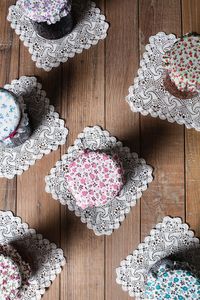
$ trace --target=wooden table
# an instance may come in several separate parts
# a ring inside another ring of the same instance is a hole
[[[77,56],[58,68],[49,73],[37,69],[31,59],[30,55],[14,33],[6,19],[9,5],[16,2],[12,0],[0,0],[0,82],[1,86],[22,75],[37,75],[45,88],[50,99],[65,120],[70,131],[67,144],[57,151],[43,158],[22,175],[12,180],[0,179],[0,210],[11,210],[49,239],[55,242],[63,248],[68,262],[61,275],[53,284],[43,299],[48,300],[121,300],[131,299],[115,282],[116,275],[115,269],[123,258],[127,256],[149,232],[152,227],[166,215],[179,216],[189,223],[200,237],[200,134],[194,130],[187,130],[182,126],[132,113],[124,99],[128,92],[128,87],[132,84],[138,68],[139,59],[150,36],[162,31],[179,34],[191,31],[200,32],[200,0],[100,0],[96,3],[106,15],[111,26],[106,40]],[[132,210],[120,228],[109,237],[97,237],[72,213],[52,199],[51,195],[46,193],[44,179],[56,162],[86,125],[100,125],[122,140],[125,144],[145,158],[155,169],[155,179],[142,198]]]

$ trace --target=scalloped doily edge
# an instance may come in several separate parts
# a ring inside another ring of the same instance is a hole
[[[109,138],[113,138],[114,143],[115,142],[119,142],[121,147],[126,148],[129,150],[130,154],[132,154],[136,155],[138,160],[141,164],[141,165],[145,165],[148,169],[148,173],[149,175],[147,180],[146,183],[141,186],[139,191],[137,193],[133,200],[127,208],[123,212],[120,216],[119,220],[116,222],[114,227],[110,229],[111,230],[103,234],[108,236],[112,234],[114,230],[118,229],[121,225],[121,224],[129,213],[132,207],[136,205],[138,200],[142,198],[142,193],[148,189],[148,185],[152,182],[154,178],[153,175],[154,168],[146,163],[147,162],[143,158],[139,158],[137,153],[135,152],[131,152],[129,147],[123,147],[123,143],[109,133],[109,131],[105,130],[100,126],[89,126],[84,128],[84,130],[80,133],[78,135],[77,140],[76,138],[73,145],[72,145],[68,148],[68,152],[74,148],[78,143],[87,131],[91,129],[95,129],[99,131]],[[81,222],[84,224],[86,224],[87,228],[94,231],[95,235],[99,236],[103,236],[99,232],[95,230],[91,223],[86,220],[79,212],[74,209],[70,209],[70,205],[69,201],[65,202],[62,201],[64,200],[60,200],[58,196],[49,188],[48,183],[48,178],[54,175],[57,168],[61,166],[64,159],[67,154],[67,153],[63,155],[62,154],[61,160],[57,161],[56,166],[51,169],[49,174],[45,178],[45,190],[46,192],[51,194],[53,199],[60,202],[63,205],[67,205],[69,210],[74,212],[76,216],[80,218]]]

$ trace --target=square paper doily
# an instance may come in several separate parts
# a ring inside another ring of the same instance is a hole
[[[46,92],[42,90],[42,87],[35,77],[22,77],[18,80],[13,80],[10,85],[5,85],[4,88],[11,91],[18,96],[22,96],[28,112],[28,114],[33,132],[30,138],[23,144],[14,148],[7,148],[0,146],[0,177],[4,177],[11,179],[16,175],[20,175],[32,165],[34,165],[35,161],[42,158],[46,154],[53,150],[57,150],[59,145],[65,144],[68,131],[64,125],[64,121],[60,119],[58,113],[55,112],[53,106],[49,104],[49,100],[46,96]]]
[[[144,159],[140,159],[136,153],[131,153],[129,148],[123,147],[122,143],[110,135],[107,131],[103,131],[100,127],[96,126],[94,127],[87,127],[78,137],[73,146],[69,148],[67,153],[62,158],[62,160],[57,162],[55,167],[51,170],[50,175],[46,177],[46,191],[52,194],[53,198],[60,201],[64,205],[68,204],[68,208],[72,211],[75,211],[75,214],[80,217],[82,222],[87,224],[88,228],[93,230],[96,235],[110,235],[113,231],[115,229],[119,228],[120,224],[124,219],[126,214],[130,212],[131,207],[136,205],[136,200],[142,197],[142,192],[146,190],[148,183],[152,181],[152,168],[148,165],[146,163]],[[122,162],[125,171],[126,183],[118,196],[104,206],[82,209],[76,205],[76,201],[69,191],[67,183],[65,179],[66,167],[72,161],[79,155],[80,150],[86,150],[84,149],[97,150],[107,150],[105,151],[113,150],[118,154]]]
[[[146,45],[146,50],[140,63],[140,68],[138,71],[138,77],[134,81],[134,85],[129,88],[129,93],[127,100],[131,108],[135,112],[139,112],[144,115],[150,114],[153,117],[158,117],[163,120],[166,119],[170,122],[176,122],[181,125],[184,124],[188,128],[194,128],[199,131],[200,129],[200,95],[198,95],[192,99],[182,100],[175,97],[165,90],[163,83],[164,70],[162,64],[163,55],[169,50],[170,50],[177,39],[175,35],[171,34],[168,35],[162,32],[161,32],[149,38],[150,44]]]
[[[162,222],[156,225],[155,229],[151,229],[150,235],[145,238],[143,243],[139,244],[138,248],[132,254],[127,256],[125,260],[120,263],[120,267],[116,269],[117,275],[117,283],[121,285],[123,290],[128,292],[131,297],[136,296],[136,299],[145,299],[144,292],[144,285],[148,272],[153,265],[162,259],[172,256],[176,259],[186,261],[192,264],[200,271],[200,248],[199,239],[195,238],[193,231],[190,230],[187,224],[183,223],[180,218],[165,217]]]
[[[51,283],[55,280],[56,276],[61,272],[64,265],[66,261],[63,255],[63,251],[57,247],[54,243],[50,243],[48,240],[43,238],[41,234],[37,234],[34,229],[29,229],[28,224],[22,222],[20,218],[13,216],[12,212],[8,211],[4,212],[0,210],[0,244],[3,245],[9,244],[13,246],[19,253],[22,257],[26,257],[28,262],[31,267],[32,273],[27,285],[22,287],[20,291],[21,297],[18,299],[25,300],[39,300],[45,292],[45,289],[50,287]]]
[[[22,10],[16,5],[11,6],[9,9],[8,19],[11,23],[11,26],[20,37],[25,46],[29,47],[29,51],[32,56],[32,60],[36,62],[36,67],[49,71],[54,67],[58,67],[61,63],[66,61],[77,53],[81,53],[85,49],[89,49],[92,45],[96,45],[98,41],[106,38],[109,25],[105,20],[105,17],[101,13],[94,2],[88,1],[87,6],[82,4],[86,1],[81,0],[73,1],[73,9],[77,20],[78,20],[76,25],[70,34],[58,40],[48,40],[41,37],[36,33],[30,20],[24,15]]]

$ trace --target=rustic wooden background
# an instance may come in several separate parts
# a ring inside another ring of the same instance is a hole
[[[166,215],[179,216],[189,223],[200,237],[200,134],[193,130],[187,130],[182,126],[132,113],[124,99],[138,69],[139,59],[150,36],[162,31],[179,35],[192,31],[200,32],[200,0],[98,0],[97,4],[105,14],[111,26],[106,40],[77,56],[58,68],[49,73],[37,69],[32,61],[27,49],[23,45],[11,29],[6,19],[9,6],[16,2],[12,0],[0,0],[0,87],[21,75],[37,75],[45,88],[50,99],[65,120],[70,131],[67,144],[57,151],[43,158],[22,175],[12,180],[0,179],[0,209],[13,211],[46,237],[55,242],[63,248],[68,261],[63,271],[44,296],[43,300],[129,300],[129,296],[115,282],[115,269],[123,258],[127,256],[149,232],[152,227]],[[116,136],[147,160],[155,169],[155,179],[143,197],[132,210],[120,228],[109,237],[97,237],[72,213],[52,199],[51,195],[45,193],[44,177],[85,126],[99,124]]]

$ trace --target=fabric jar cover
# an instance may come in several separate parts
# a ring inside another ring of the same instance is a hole
[[[169,76],[171,80],[181,92],[199,92],[200,88],[200,35],[196,35],[188,34],[179,39],[174,45],[171,50],[167,52],[163,59],[164,67],[168,72]]]
[[[1,127],[0,136],[0,144],[9,147],[15,147],[21,144],[26,140],[27,140],[31,133],[28,117],[24,110],[26,109],[22,102],[17,100],[19,99],[13,94],[11,92],[1,88],[0,91],[0,129]]]
[[[146,299],[152,300],[169,299],[179,300],[192,299],[200,299],[200,281],[196,275],[192,267],[190,267],[188,263],[171,261],[171,260],[164,259],[150,270],[147,280],[145,284],[145,291]]]
[[[76,200],[78,206],[84,209],[88,207],[99,206],[104,205],[113,199],[118,195],[122,188],[124,184],[124,173],[123,168],[118,156],[114,153],[113,155],[98,151],[91,151],[87,150],[85,151],[81,151],[78,157],[74,161],[69,164],[68,168],[68,172],[66,174],[66,180],[68,181],[69,189],[72,194]]]
[[[23,9],[28,18],[29,18],[33,21],[40,23],[46,22],[48,25],[54,24],[59,21],[64,17],[68,15],[71,10],[72,2],[72,0],[17,0],[17,5]]]
[[[0,299],[6,299],[10,298],[15,297],[16,293],[16,291],[20,288],[21,284],[21,276],[19,270],[19,269],[15,262],[13,261],[8,257],[7,257],[2,254],[0,254]]]
[[[12,247],[8,245],[0,245],[0,299],[11,300],[15,300],[18,296],[18,294],[22,285],[27,285],[31,272],[29,265],[23,261],[22,261],[21,257],[16,250]]]

